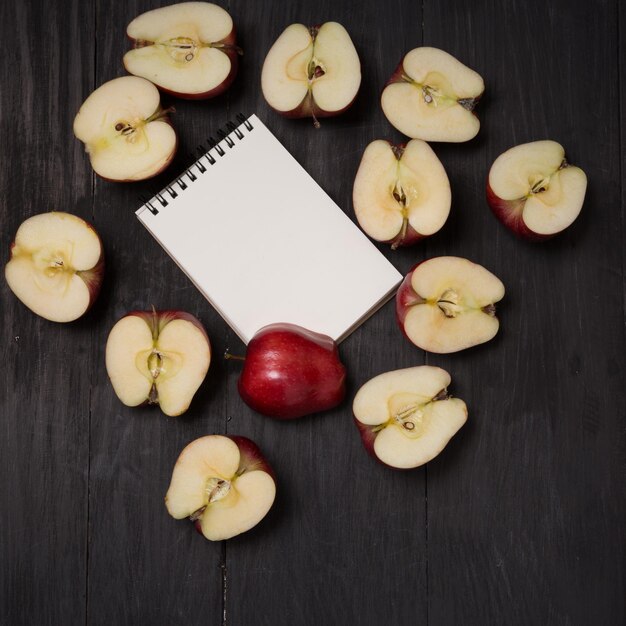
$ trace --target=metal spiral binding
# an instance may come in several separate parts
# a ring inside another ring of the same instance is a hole
[[[217,130],[218,140],[211,136],[206,140],[206,145],[201,144],[197,145],[197,151],[200,155],[196,161],[179,177],[160,191],[156,192],[150,200],[140,195],[141,203],[154,215],[158,215],[157,203],[166,208],[170,201],[178,197],[180,192],[186,190],[189,184],[194,182],[222,157],[227,153],[219,143],[224,142],[229,150],[236,146],[233,136],[240,141],[244,139],[245,135],[241,130],[242,125],[248,133],[254,128],[250,122],[243,114],[239,113],[236,116],[237,124],[230,120],[223,128]],[[192,171],[194,167],[198,169],[196,173]],[[206,164],[202,162],[206,158]]]

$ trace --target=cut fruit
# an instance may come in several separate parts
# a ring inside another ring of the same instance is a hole
[[[100,238],[92,226],[77,216],[62,212],[50,212],[33,216],[20,225],[11,248],[11,258],[5,268],[5,277],[10,288],[20,301],[35,313],[46,319],[57,322],[69,322],[81,317],[91,306],[99,293],[104,273],[104,255]]]
[[[276,490],[273,471],[255,444],[247,438],[234,436],[209,435],[193,441],[181,453],[174,467],[171,483],[165,498],[166,507],[170,515],[176,519],[188,517],[195,522],[198,529],[208,540],[215,541],[227,539],[251,529],[265,517],[274,502]]]
[[[562,146],[555,141],[541,140],[516,146],[501,154],[492,165],[487,182],[487,200],[492,210],[501,222],[520,236],[532,240],[543,240],[554,236],[572,224],[580,213],[586,193],[587,179],[583,170],[568,163]]]
[[[386,141],[376,140],[368,145],[364,153],[354,182],[353,195],[354,210],[359,224],[369,236],[378,241],[391,243],[393,249],[412,244],[435,233],[442,228],[449,214],[451,203],[451,193],[449,181],[443,166],[431,148],[422,140],[410,140],[406,146],[395,146]]]
[[[171,416],[179,415],[187,410],[193,397],[206,375],[210,363],[211,353],[209,340],[200,322],[192,315],[179,311],[156,311],[150,312],[132,312],[118,321],[110,332],[106,347],[106,368],[117,396],[126,406],[136,406],[147,403],[159,405],[164,414]]]
[[[448,397],[447,388],[451,381],[449,374],[441,368],[429,366],[419,366],[382,373],[363,385],[356,394],[353,404],[353,412],[366,449],[376,458],[390,467],[401,469],[415,468],[428,462],[439,454],[467,419],[467,407],[461,399]]]
[[[204,99],[214,97],[222,93],[232,84],[238,70],[238,56],[241,52],[235,43],[236,38],[233,22],[229,14],[219,6],[205,2],[186,2],[152,10],[140,15],[128,25],[127,34],[136,47],[124,55],[124,66],[128,72],[151,81],[164,91],[179,97],[191,99]]]
[[[382,92],[381,103],[384,114],[392,125],[407,136],[427,141],[462,142],[472,139],[479,131],[480,123],[473,111],[484,90],[483,79],[475,72],[444,51],[429,47],[422,47],[411,50],[402,60]]]
[[[489,341],[498,333],[499,322],[495,315],[495,303],[502,299],[505,291],[502,282],[485,268],[466,259],[455,257],[437,257],[418,264],[405,278],[396,294],[396,312],[399,325],[408,339],[418,347],[433,353],[449,353],[459,351]]]
[[[319,27],[308,28],[301,24],[292,24],[281,34],[268,53],[263,66],[261,79],[263,95],[270,106],[278,112],[291,118],[312,117],[317,127],[317,117],[326,117],[336,115],[347,109],[355,99],[360,86],[361,74],[359,57],[349,35],[343,26],[335,22],[328,22]]]
[[[161,109],[159,92],[153,84],[142,78],[127,76],[109,81],[94,91],[84,102],[74,120],[74,135],[84,143],[94,171],[103,178],[115,181],[135,181],[152,177],[164,170],[173,158],[177,144],[176,134],[168,120],[166,110]]]

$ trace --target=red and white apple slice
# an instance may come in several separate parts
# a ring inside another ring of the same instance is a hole
[[[293,118],[312,117],[318,127],[317,118],[337,115],[345,110],[352,104],[360,87],[361,73],[359,57],[348,33],[343,26],[335,22],[327,22],[320,26],[308,28],[301,24],[293,24],[286,28],[269,51],[264,62],[261,79],[263,95],[270,106],[284,116]]]
[[[236,45],[236,38],[233,20],[225,10],[215,4],[204,2],[184,2],[148,11],[138,16],[127,26],[127,34],[134,44],[134,49],[126,53],[123,60],[126,70],[133,75],[148,79],[164,91],[179,97],[190,99],[205,99],[214,97],[222,93],[232,84],[238,70],[238,55],[242,52]]]
[[[410,51],[402,60],[382,92],[381,103],[384,114],[392,125],[407,136],[427,141],[456,142],[468,141],[477,135],[481,124],[473,111],[484,90],[484,82],[480,75],[443,50],[429,47],[420,47]]]
[[[463,401],[448,395],[447,388],[451,381],[450,375],[441,368],[429,366],[418,366],[384,373],[370,380],[361,387],[354,398],[353,412],[366,449],[381,462],[393,468],[408,469],[423,465],[437,456],[467,420],[467,407]]]
[[[170,515],[176,519],[189,518],[196,523],[196,527],[208,540],[215,541],[228,539],[249,530],[260,522],[270,510],[275,498],[276,489],[273,471],[256,445],[247,438],[234,436],[208,435],[193,441],[181,453],[174,467],[171,482],[165,498],[166,507]]]
[[[77,216],[62,212],[48,212],[30,217],[19,226],[11,250],[11,257],[5,268],[5,277],[10,288],[20,301],[35,313],[46,319],[57,322],[69,322],[81,317],[91,306],[98,295],[104,274],[104,255],[101,240],[93,227]]]
[[[400,246],[407,246],[435,233],[442,228],[450,212],[451,200],[450,184],[444,168],[434,152],[424,141],[415,139],[399,147],[382,140],[376,140],[368,145],[363,155],[355,180],[353,190],[353,205],[358,222],[366,233],[375,240],[390,243],[394,249]]]
[[[455,257],[438,257],[423,262],[414,267],[405,278],[396,294],[396,311],[398,323],[408,339],[417,346],[429,352],[438,353],[453,353],[489,341],[498,333],[499,322],[495,315],[495,304],[503,298],[505,290],[501,281],[485,268],[466,259]]]
[[[167,416],[178,416],[187,410],[195,393],[205,378],[211,359],[210,341],[202,325],[194,316],[182,311],[153,311],[137,311],[130,313],[117,322],[110,332],[106,346],[106,368],[116,394],[124,404],[131,407],[147,403],[158,404]]]
[[[167,117],[167,110],[161,109],[159,92],[154,85],[145,79],[132,76],[125,76],[107,82],[94,91],[84,102],[75,118],[73,127],[75,136],[84,143],[94,171],[103,178],[114,181],[136,181],[153,177],[165,169],[173,158],[177,145],[177,136]]]
[[[580,213],[586,193],[587,179],[583,170],[567,163],[563,146],[554,141],[542,140],[516,146],[501,154],[492,165],[487,182],[487,200],[492,210],[501,222],[520,236],[535,241],[551,238],[572,224]]]

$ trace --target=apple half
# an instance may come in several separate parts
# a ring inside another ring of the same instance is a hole
[[[262,92],[269,105],[284,116],[293,118],[312,117],[315,125],[319,127],[317,118],[333,116],[345,111],[354,101],[361,83],[361,73],[359,57],[349,34],[340,23],[328,22],[320,26],[308,28],[301,24],[293,24],[287,27],[270,49],[263,64],[261,80]]]
[[[492,210],[501,222],[521,237],[536,241],[551,238],[572,224],[578,216],[584,202],[587,184],[587,178],[583,170],[567,163],[564,149],[559,143],[549,140],[541,140],[516,146],[501,154],[494,162],[489,173],[487,185],[487,201]]]
[[[125,182],[143,180],[157,175],[169,165],[176,151],[177,137],[167,117],[168,111],[161,108],[159,91],[150,81],[134,76],[125,76],[106,82],[92,93],[84,102],[75,118],[73,128],[75,136],[84,143],[93,169],[98,175],[108,180]]]
[[[418,264],[407,274],[396,295],[396,312],[399,325],[408,339],[417,346],[429,352],[438,353],[453,353],[489,341],[497,334],[499,327],[495,304],[503,298],[505,290],[501,281],[485,268],[466,259],[455,257],[437,257]]]
[[[232,83],[237,73],[240,50],[236,45],[236,36],[232,18],[225,10],[215,4],[204,2],[185,2],[148,11],[138,16],[127,26],[127,34],[134,44],[134,49],[127,52],[123,60],[125,68],[129,73],[149,80],[166,92],[185,99],[208,99],[223,93]]]
[[[209,338],[201,324],[194,316],[182,311],[153,311],[133,311],[117,322],[110,332],[106,346],[106,368],[115,392],[123,404],[131,407],[146,404],[157,404],[167,416],[178,416],[187,410],[195,393],[203,381],[209,368],[211,353]]]
[[[170,515],[176,519],[190,518],[196,525],[197,529],[209,540],[216,541],[228,539],[249,530],[260,522],[269,511],[275,499],[276,489],[273,471],[256,445],[247,438],[235,436],[209,435],[195,440],[184,448],[174,466],[171,482],[165,498],[166,507]]]
[[[449,181],[443,166],[431,148],[423,141],[415,139],[404,145],[396,146],[382,140],[372,141],[365,150],[355,180],[353,190],[353,205],[358,222],[367,235],[378,241],[390,243],[393,249],[412,244],[439,231],[447,220],[451,204],[451,193]]]
[[[91,306],[99,293],[104,273],[104,255],[101,240],[93,227],[81,218],[64,212],[49,212],[30,217],[19,226],[11,247],[11,257],[5,268],[5,277],[9,287],[19,300],[37,315],[55,322],[70,322],[82,316]]]
[[[465,142],[476,136],[480,127],[480,122],[474,113],[474,109],[484,90],[484,82],[480,75],[443,50],[430,47],[419,47],[408,52],[398,66],[382,92],[381,105],[386,118],[396,129],[410,137],[427,141],[450,142]]]
[[[467,407],[463,401],[448,395],[447,388],[451,381],[450,375],[443,369],[431,366],[417,366],[383,373],[369,380],[358,390],[353,403],[353,413],[365,447],[373,456],[386,465],[399,469],[410,469],[423,465],[437,456],[467,420]]]

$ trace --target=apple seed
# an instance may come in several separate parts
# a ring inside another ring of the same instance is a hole
[[[231,483],[227,480],[215,477],[209,478],[205,489],[208,495],[209,503],[217,502],[227,496],[230,491]]]

